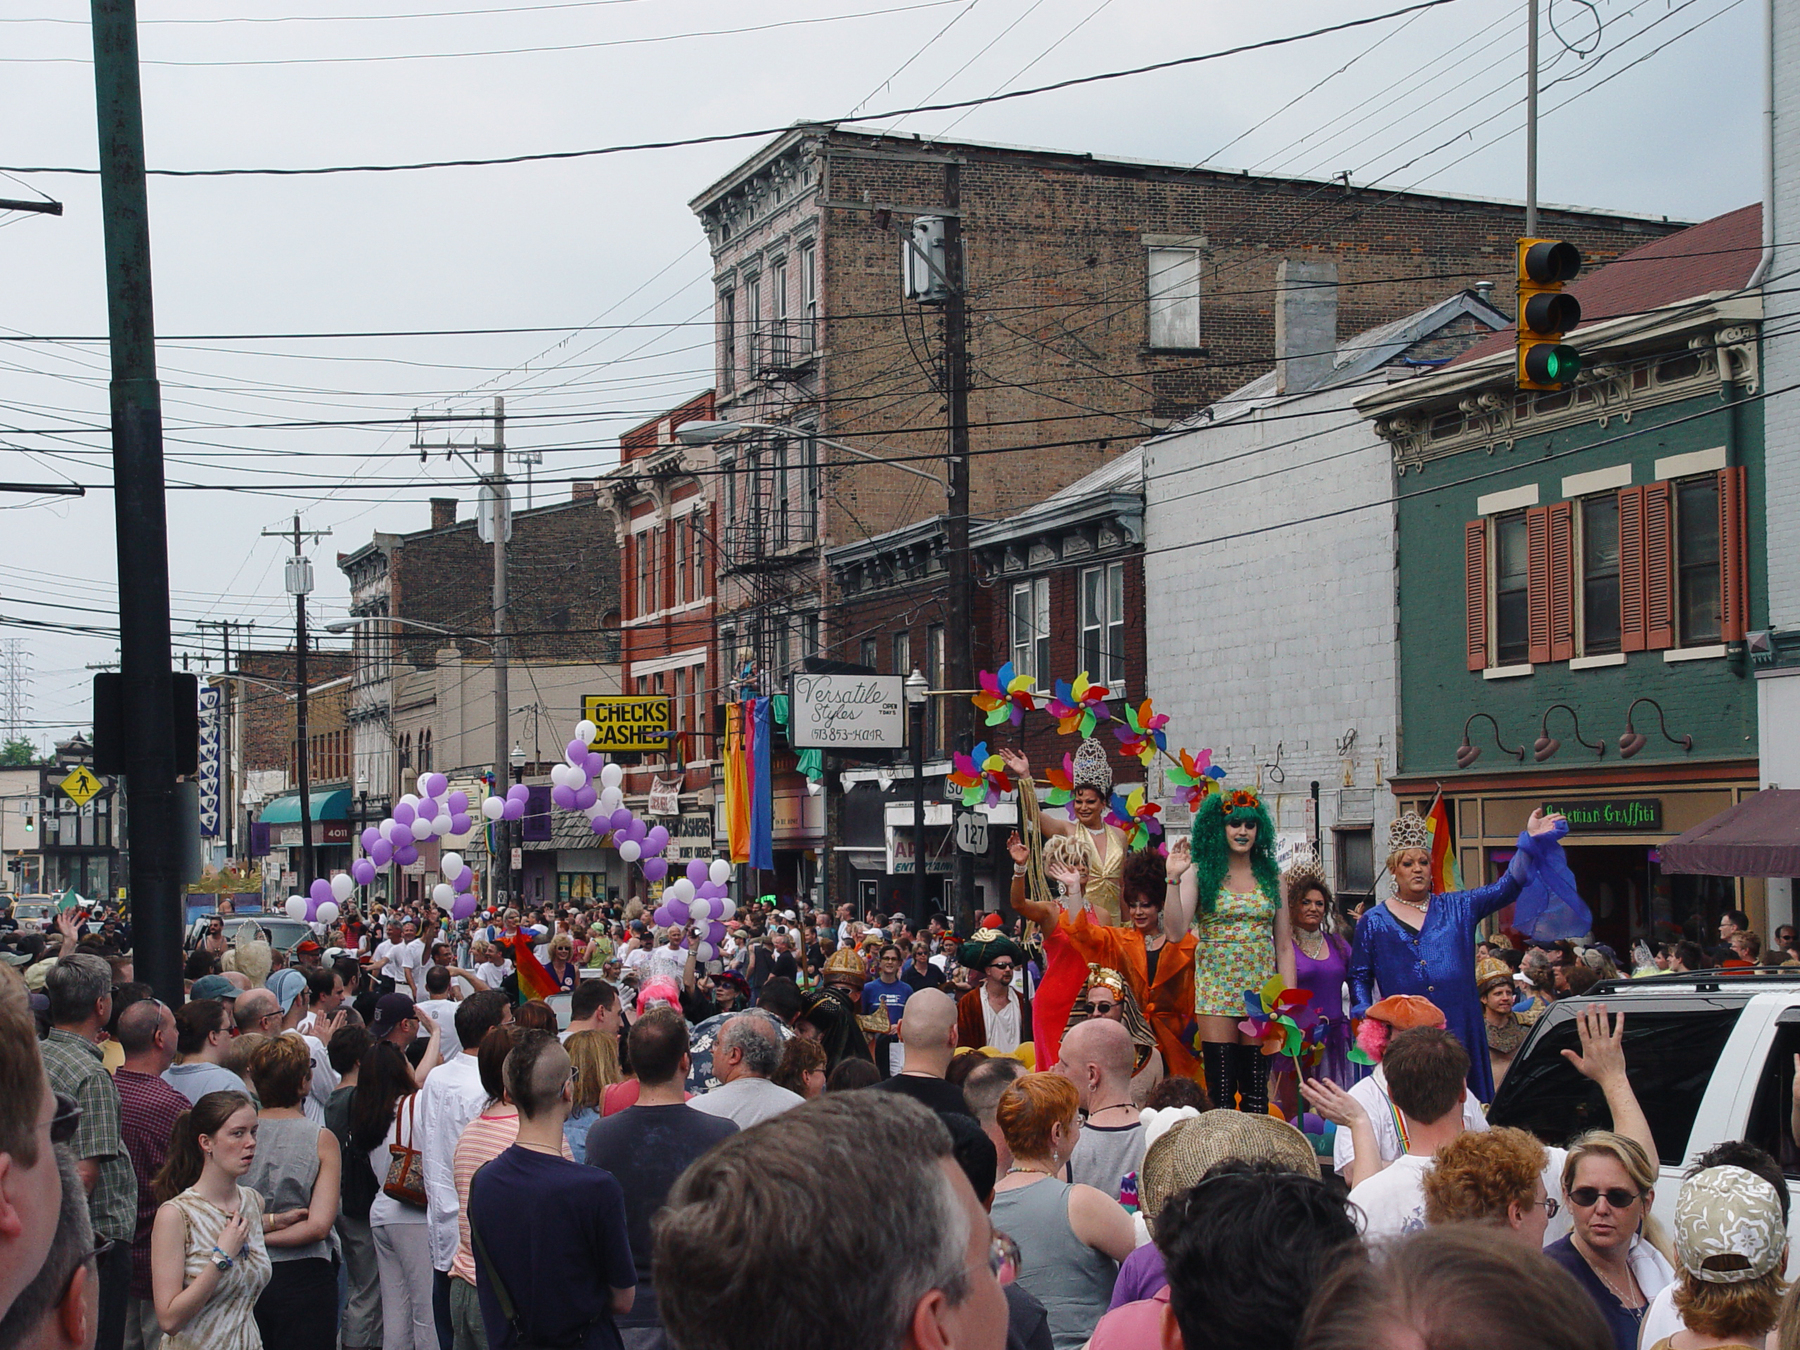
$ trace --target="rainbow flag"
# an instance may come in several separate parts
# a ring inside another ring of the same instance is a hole
[[[1446,894],[1460,891],[1462,887],[1448,815],[1440,787],[1426,818],[1431,831],[1431,893]]]
[[[535,1000],[544,1000],[560,991],[557,982],[535,954],[530,936],[522,931],[510,944],[513,956],[520,1003]]]

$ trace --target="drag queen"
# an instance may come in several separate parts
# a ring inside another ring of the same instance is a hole
[[[1124,832],[1104,821],[1113,782],[1112,772],[1103,744],[1091,737],[1084,739],[1072,757],[1072,797],[1070,803],[1075,819],[1046,814],[1040,820],[1045,836],[1068,836],[1079,842],[1086,856],[1087,880],[1084,898],[1093,911],[1093,922],[1116,927],[1124,922],[1120,885],[1128,844]],[[1017,784],[1031,781],[1031,767],[1023,752],[1004,749],[999,752],[1009,774]]]

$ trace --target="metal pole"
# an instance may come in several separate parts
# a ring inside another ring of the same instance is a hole
[[[110,412],[113,453],[123,721],[131,730],[124,747],[126,808],[137,837],[130,848],[128,872],[136,971],[166,1004],[183,1002],[182,959],[181,843],[177,826],[166,510],[159,383],[157,379],[135,0],[92,0],[91,15],[111,361]]]
[[[925,719],[925,703],[921,701],[909,705],[913,804],[913,869],[912,906],[914,923],[922,926],[925,922],[926,908],[925,863],[926,852],[924,838],[925,818],[923,762],[923,746]]]
[[[1528,0],[1527,79],[1526,176],[1525,233],[1528,238],[1537,236],[1538,122],[1538,56],[1539,0]]]
[[[307,636],[304,592],[296,593],[296,720],[300,833],[302,866],[297,892],[304,894],[317,874],[310,815],[310,754],[308,720]],[[294,553],[297,558],[302,551],[300,519],[296,512],[293,529]]]
[[[949,689],[966,689],[974,685],[973,614],[975,598],[970,550],[970,512],[968,394],[969,372],[966,344],[966,276],[960,209],[960,166],[950,162],[945,169],[945,265],[948,284],[945,308],[945,346],[949,412],[947,548],[950,573],[949,600],[945,626],[945,673],[927,672],[927,680],[942,679]],[[975,917],[974,854],[954,848],[957,915],[967,925]],[[946,699],[946,744],[968,749],[969,704],[965,698]],[[923,868],[923,838],[916,842],[916,866]]]
[[[496,793],[505,784],[508,761],[509,703],[508,641],[505,635],[508,599],[506,536],[507,515],[501,507],[505,487],[504,456],[504,399],[497,396],[494,401],[495,436],[492,448],[493,622],[494,642],[492,660],[494,677],[493,738],[493,768]],[[501,861],[497,856],[490,867],[491,884],[497,895]],[[497,850],[503,846],[509,832],[497,829],[495,840]],[[510,867],[507,873],[509,887],[511,883]]]

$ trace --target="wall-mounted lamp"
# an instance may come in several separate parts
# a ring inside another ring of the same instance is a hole
[[[1507,747],[1501,740],[1497,722],[1490,714],[1477,713],[1470,716],[1465,722],[1462,742],[1455,755],[1456,764],[1459,769],[1467,768],[1480,757],[1482,750],[1471,743],[1468,729],[1476,719],[1486,719],[1493,728],[1496,747],[1502,752],[1513,756],[1522,763],[1526,755],[1523,747]]]
[[[1667,732],[1664,712],[1656,700],[1646,697],[1639,697],[1628,707],[1626,731],[1619,738],[1619,751],[1622,759],[1629,759],[1641,751],[1647,743],[1647,737],[1635,730],[1633,723],[1633,714],[1639,705],[1648,704],[1657,710],[1660,732],[1670,743],[1679,745],[1686,751],[1692,751],[1693,739],[1691,735],[1674,736]]]
[[[1558,709],[1569,711],[1574,725],[1575,739],[1583,746],[1595,752],[1597,757],[1604,757],[1605,742],[1587,742],[1580,733],[1578,716],[1573,708],[1565,703],[1556,703],[1546,710],[1541,721],[1540,736],[1534,743],[1533,752],[1535,761],[1544,762],[1556,754],[1560,748],[1560,741],[1550,736],[1547,727],[1549,713]]]

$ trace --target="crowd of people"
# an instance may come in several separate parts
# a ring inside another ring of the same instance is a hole
[[[1506,877],[1474,892],[1431,894],[1417,817],[1402,818],[1389,842],[1394,894],[1360,916],[1345,916],[1313,861],[1275,871],[1267,810],[1253,792],[1213,793],[1168,854],[1133,849],[1092,809],[1102,795],[1090,755],[1067,822],[1028,809],[1014,855],[1013,926],[799,910],[773,898],[746,905],[709,961],[680,928],[656,930],[638,903],[508,909],[459,924],[429,905],[353,906],[288,951],[272,948],[252,915],[214,915],[196,934],[175,1008],[133,978],[128,920],[63,912],[47,934],[0,926],[0,1346],[269,1350],[622,1350],[917,1346],[932,1350],[1458,1346],[1495,1335],[1580,1350],[1800,1349],[1800,1315],[1784,1281],[1788,1188],[1778,1163],[1748,1143],[1720,1142],[1687,1169],[1669,1233],[1650,1215],[1662,1156],[1626,1071],[1622,1020],[1584,997],[1569,1062],[1605,1099],[1610,1124],[1555,1143],[1487,1123],[1485,1107],[1535,1016],[1624,972],[1605,949],[1477,935],[1479,921],[1558,884],[1560,819],[1534,815]],[[1729,958],[1686,941],[1638,960],[1631,974],[1759,961],[1764,953],[1736,913],[1719,930]],[[1305,990],[1296,1052],[1270,1056],[1245,992]]]

